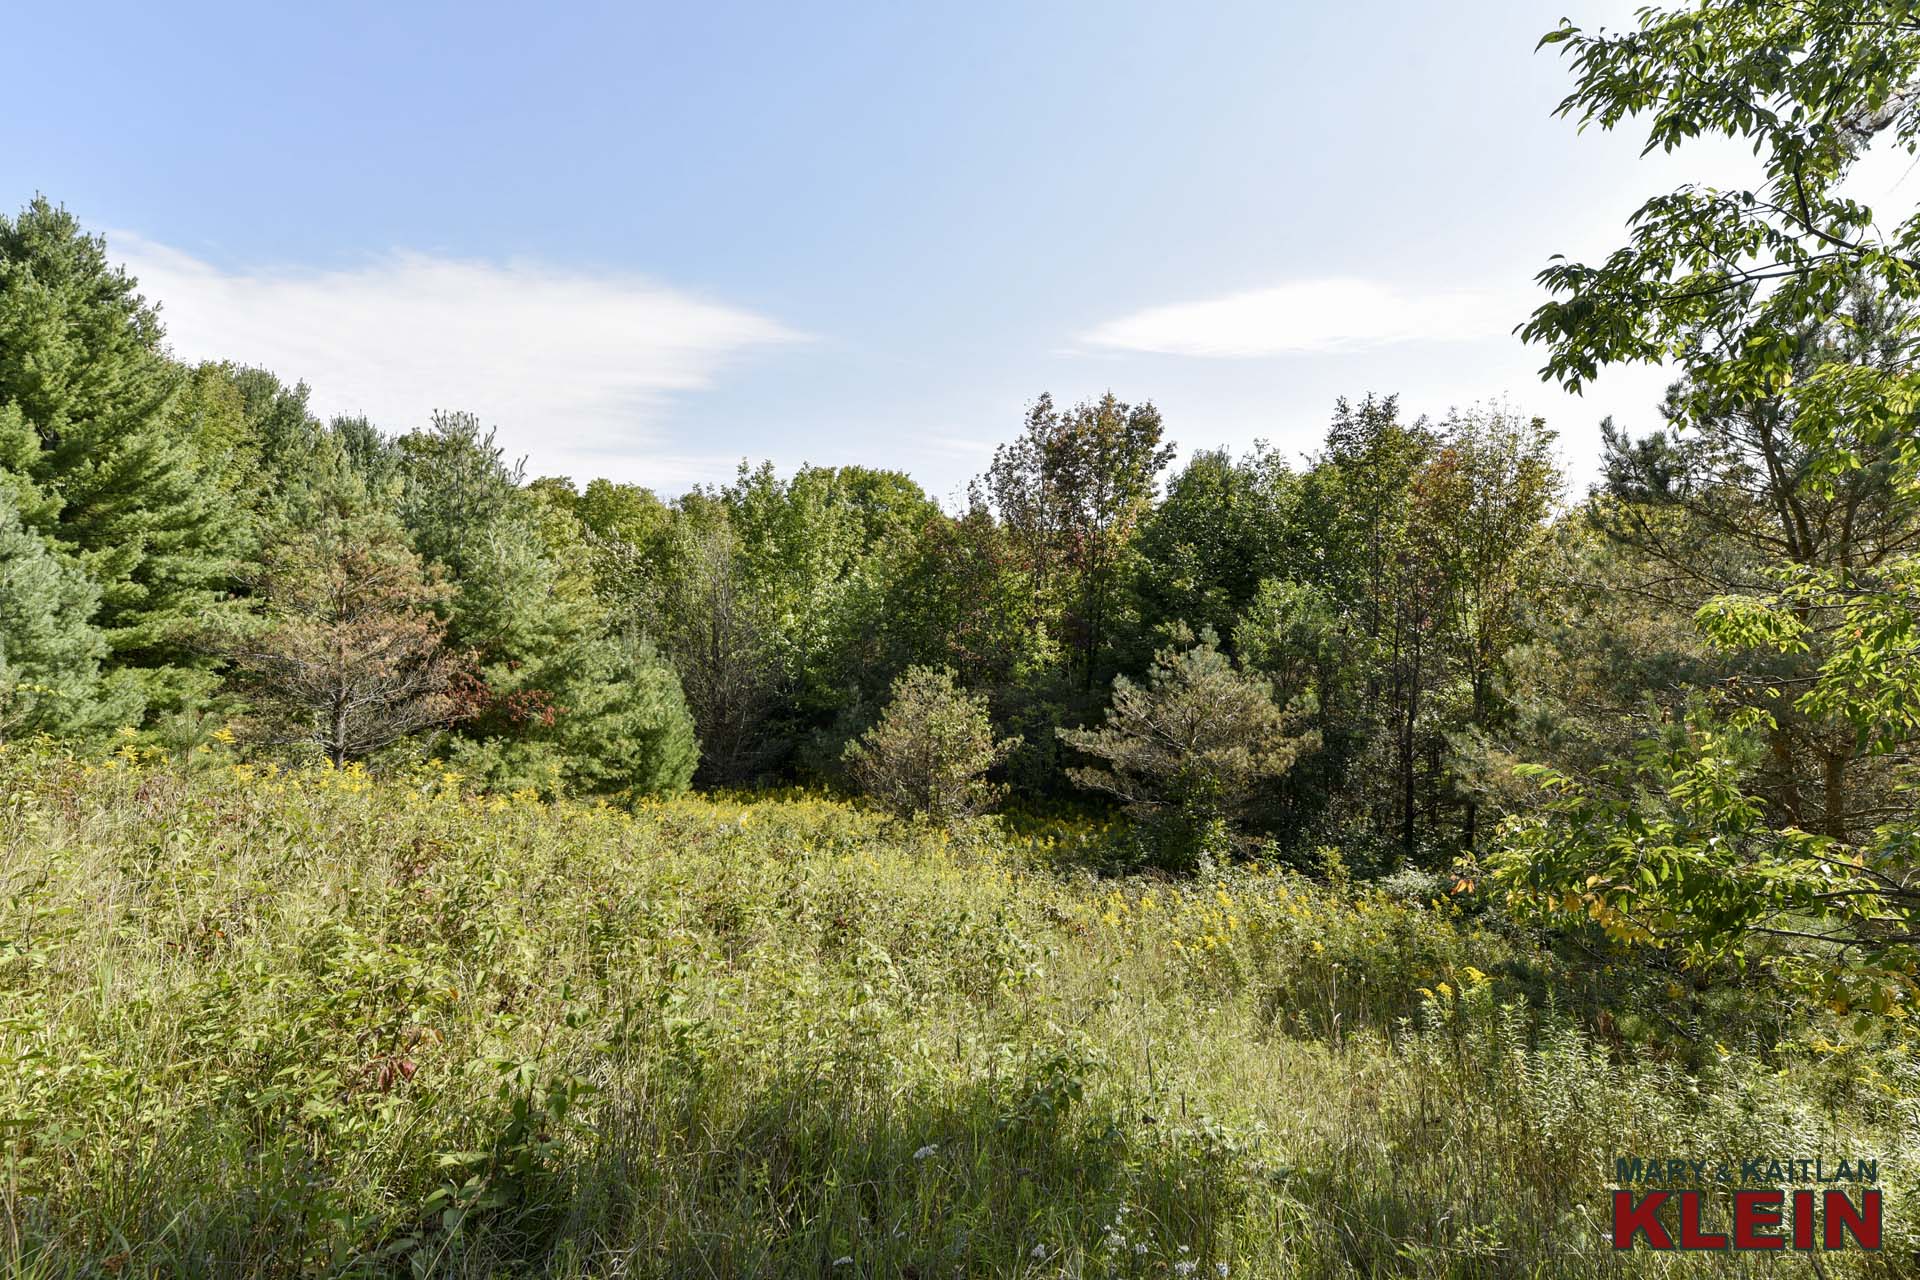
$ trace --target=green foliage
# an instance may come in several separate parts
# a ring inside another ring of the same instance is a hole
[[[1199,451],[1169,483],[1163,498],[1141,525],[1137,545],[1140,567],[1136,584],[1143,624],[1152,627],[1179,622],[1198,630],[1210,627],[1223,636],[1230,635],[1238,618],[1252,603],[1263,582],[1287,577],[1295,566],[1296,545],[1301,535],[1297,512],[1299,481],[1278,451],[1262,446],[1237,463],[1223,451]]]
[[[1157,477],[1174,456],[1174,446],[1164,442],[1161,416],[1152,404],[1128,405],[1109,393],[1100,400],[1060,411],[1045,393],[1031,406],[1023,434],[999,448],[975,496],[976,505],[988,499],[1023,555],[1037,594],[1055,614],[1062,647],[1074,655],[1073,668],[1084,689],[1093,690],[1118,623],[1119,585],[1123,580],[1134,531],[1152,505]]]
[[[1451,695],[1461,704],[1454,712],[1453,753],[1472,757],[1489,735],[1505,727],[1512,715],[1504,684],[1514,651],[1535,633],[1528,616],[1546,587],[1541,560],[1546,524],[1559,497],[1562,479],[1552,453],[1554,436],[1540,419],[1523,420],[1503,406],[1452,415],[1441,429],[1439,452],[1416,482],[1414,497],[1424,569],[1436,576],[1446,594],[1439,610],[1450,632]],[[1460,845],[1470,853],[1478,843],[1480,810],[1487,794],[1472,785],[1470,769],[1455,765],[1455,785],[1465,792]]]
[[[1613,436],[1615,489],[1652,513],[1640,530],[1704,528],[1748,554],[1723,573],[1729,591],[1704,601],[1695,617],[1714,649],[1787,659],[1758,671],[1757,698],[1742,697],[1735,677],[1724,723],[1696,716],[1685,734],[1643,745],[1632,768],[1592,782],[1545,772],[1550,802],[1514,824],[1500,874],[1521,901],[1583,911],[1624,936],[1677,946],[1698,960],[1740,949],[1850,1005],[1908,1016],[1916,996],[1913,779],[1902,762],[1885,772],[1888,803],[1869,833],[1854,820],[1847,773],[1861,755],[1899,756],[1920,727],[1913,624],[1919,576],[1908,530],[1920,495],[1920,456],[1913,441],[1920,382],[1909,353],[1918,214],[1882,233],[1867,210],[1836,191],[1851,166],[1877,138],[1912,151],[1920,136],[1912,89],[1920,48],[1907,6],[1833,2],[1791,9],[1740,2],[1641,12],[1637,33],[1591,36],[1566,24],[1546,38],[1570,52],[1579,80],[1562,111],[1608,128],[1650,112],[1650,148],[1713,132],[1750,140],[1767,169],[1763,192],[1718,193],[1690,187],[1649,201],[1634,218],[1631,243],[1597,268],[1559,263],[1540,276],[1557,298],[1537,310],[1525,333],[1548,344],[1548,372],[1576,387],[1609,361],[1677,359],[1687,375],[1669,399],[1669,416],[1685,434],[1631,448]],[[1803,827],[1793,756],[1810,741],[1822,766],[1821,835]],[[1753,785],[1768,753],[1776,760],[1772,804]],[[1773,512],[1742,511],[1757,489]]]
[[[1920,534],[1920,508],[1910,487],[1899,484],[1898,436],[1864,447],[1844,470],[1832,475],[1827,445],[1795,428],[1800,412],[1793,396],[1748,391],[1699,398],[1685,381],[1671,391],[1666,409],[1674,428],[1637,441],[1607,429],[1608,500],[1590,504],[1589,519],[1637,563],[1647,606],[1690,617],[1710,598],[1768,594],[1781,564],[1829,572],[1855,567],[1872,570],[1909,549]],[[1841,633],[1839,613],[1815,607],[1806,617],[1805,642],[1792,651],[1720,648],[1691,680],[1719,685],[1737,705],[1769,712],[1769,763],[1755,783],[1786,822],[1845,840],[1883,812],[1893,782],[1884,757],[1863,751],[1848,724],[1785,701],[1812,680]],[[1907,318],[1889,300],[1861,287],[1836,317],[1803,326],[1796,338],[1791,380],[1798,385],[1854,365],[1896,374],[1905,358]]]
[[[1680,359],[1697,375],[1699,396],[1778,389],[1805,323],[1835,314],[1861,277],[1910,299],[1918,286],[1908,260],[1920,235],[1920,217],[1879,224],[1870,209],[1838,193],[1842,180],[1869,146],[1879,143],[1911,151],[1920,139],[1920,110],[1910,86],[1920,68],[1920,38],[1905,0],[1825,0],[1789,8],[1751,0],[1717,0],[1683,8],[1641,10],[1636,30],[1589,33],[1566,21],[1543,38],[1573,66],[1576,84],[1559,113],[1610,131],[1645,116],[1648,150],[1672,150],[1692,138],[1718,134],[1752,143],[1767,182],[1757,191],[1719,191],[1690,184],[1646,201],[1632,218],[1630,242],[1598,266],[1556,261],[1539,279],[1557,297],[1536,310],[1523,334],[1548,346],[1547,374],[1578,387],[1607,363]],[[1795,392],[1831,402],[1835,385]]]
[[[1262,582],[1240,616],[1233,634],[1233,645],[1243,664],[1271,681],[1277,705],[1317,709],[1342,705],[1351,676],[1339,609],[1325,588],[1271,577]]]
[[[451,594],[410,549],[394,516],[370,506],[355,477],[348,473],[304,504],[297,524],[279,529],[253,586],[265,605],[264,626],[229,641],[256,711],[255,730],[267,742],[316,748],[336,767],[381,750],[409,736],[452,723],[468,710],[455,694],[465,675],[458,657],[446,646],[445,624],[435,611]]]
[[[1169,647],[1158,652],[1145,687],[1122,676],[1115,678],[1112,703],[1099,729],[1059,730],[1060,737],[1077,751],[1101,759],[1105,767],[1075,768],[1070,774],[1079,785],[1118,797],[1145,821],[1153,859],[1174,870],[1204,867],[1231,850],[1235,829],[1258,783],[1283,776],[1312,736],[1289,734],[1289,715],[1273,701],[1271,686],[1261,677],[1235,667],[1208,632],[1192,647]]]
[[[697,754],[691,720],[677,680],[646,644],[626,637],[594,594],[593,572],[585,563],[586,532],[572,513],[547,490],[528,490],[472,415],[439,414],[431,431],[408,434],[394,446],[401,488],[399,510],[419,552],[448,571],[455,588],[447,607],[447,643],[477,656],[477,679],[465,692],[466,712],[449,755],[475,776],[504,791],[528,788],[550,795],[566,789],[628,798],[672,793],[687,786]]]
[[[566,792],[616,797],[629,802],[681,793],[692,781],[701,751],[677,675],[646,642],[604,635],[567,650],[567,667],[550,664],[542,669],[547,679],[557,672],[556,687],[573,691],[569,701],[556,705],[551,723],[509,725],[503,730],[464,737],[449,745],[448,758],[466,774],[504,791],[527,788],[549,795]],[[482,715],[505,716],[494,695]]]
[[[625,626],[651,640],[679,671],[702,744],[701,779],[710,784],[736,784],[828,765],[900,664],[888,660],[880,604],[897,565],[910,555],[922,529],[943,518],[915,485],[900,473],[806,466],[785,479],[768,466],[743,466],[732,486],[691,492],[669,506],[645,491],[600,483],[567,500],[585,524],[597,590]]]
[[[135,708],[127,697],[116,699],[101,679],[100,662],[107,650],[105,639],[89,622],[98,602],[98,590],[79,569],[64,560],[56,549],[22,523],[9,490],[0,486],[0,739],[46,732],[82,737],[125,722],[120,718]]]
[[[1449,625],[1415,590],[1435,579],[1435,556],[1415,563],[1400,536],[1437,433],[1399,424],[1392,399],[1339,406],[1327,456],[1302,478],[1265,447],[1240,461],[1199,454],[1155,506],[1157,479],[1172,456],[1157,409],[1108,397],[1063,410],[1043,395],[955,517],[897,471],[806,466],[789,475],[743,464],[734,483],[665,500],[632,485],[525,479],[471,414],[437,413],[429,427],[391,438],[365,419],[316,420],[304,385],[226,363],[179,368],[163,356],[152,310],[72,219],[39,203],[14,227],[11,299],[19,391],[0,397],[0,475],[25,523],[87,569],[102,594],[92,620],[110,643],[102,668],[113,687],[141,687],[170,726],[218,714],[249,688],[278,740],[291,719],[261,687],[261,667],[218,671],[262,599],[239,565],[260,563],[345,487],[363,495],[368,521],[397,517],[408,545],[449,589],[436,604],[447,649],[472,659],[454,724],[422,719],[386,749],[392,762],[442,751],[487,787],[639,797],[682,787],[690,760],[707,786],[835,777],[848,743],[877,717],[894,680],[912,667],[945,667],[986,702],[998,738],[1019,743],[999,775],[1029,799],[1064,799],[1068,759],[1058,732],[1096,722],[1113,675],[1143,673],[1156,637],[1196,623],[1234,638],[1267,583],[1312,584],[1345,664],[1315,670],[1307,698],[1323,742],[1307,767],[1242,817],[1298,846],[1355,820],[1444,849],[1446,811],[1480,803],[1459,793],[1463,771],[1436,748],[1464,717],[1434,711],[1431,685],[1470,660],[1446,643],[1412,658],[1408,638]],[[1303,681],[1308,657],[1266,647],[1272,676]],[[1499,674],[1505,655],[1483,645],[1475,670]]]
[[[1151,403],[1039,401],[951,517],[897,471],[766,464],[669,501],[634,485],[525,478],[469,413],[391,439],[367,419],[316,420],[305,388],[266,371],[169,359],[155,308],[68,214],[39,199],[0,226],[0,1269],[12,1274],[523,1275],[1616,1276],[1620,1265],[1594,1220],[1617,1151],[1799,1152],[1807,1135],[1880,1156],[1894,1182],[1886,1253],[1832,1256],[1821,1274],[1883,1278],[1915,1271],[1920,901],[1913,763],[1920,745],[1920,214],[1879,221],[1840,187],[1872,145],[1920,152],[1920,22],[1907,2],[1703,0],[1614,32],[1552,31],[1577,76],[1562,113],[1606,129],[1644,118],[1652,149],[1715,133],[1750,141],[1766,172],[1758,191],[1681,190],[1649,200],[1599,266],[1555,261],[1525,336],[1546,344],[1546,373],[1577,390],[1611,362],[1673,362],[1664,432],[1605,431],[1604,487],[1563,519],[1552,432],[1501,404],[1409,421],[1392,395],[1337,401],[1323,448],[1297,472],[1274,450],[1199,453],[1155,495],[1174,450]],[[892,816],[813,795],[683,799],[685,788],[833,777],[839,764]],[[1040,818],[1067,779],[1124,803],[1132,824]],[[1674,1275],[1746,1275],[1746,1259],[1682,1255]],[[1092,878],[1120,847],[1149,874]],[[976,825],[1011,787],[1034,806]]]
[[[1012,535],[985,508],[975,505],[954,519],[930,518],[903,547],[888,571],[866,618],[875,630],[876,660],[889,672],[921,660],[954,668],[963,686],[993,689],[1012,689],[1060,665],[1061,653]]]
[[[100,589],[94,621],[107,639],[112,664],[127,673],[151,707],[175,707],[211,689],[210,661],[193,642],[206,624],[239,608],[227,595],[246,532],[243,515],[224,499],[206,455],[196,455],[196,440],[171,420],[181,372],[164,356],[157,314],[122,271],[109,265],[102,240],[82,233],[72,216],[38,198],[15,219],[0,218],[0,409],[13,425],[3,428],[9,486],[38,494],[20,504],[28,519],[63,546]]]
[[[1761,941],[1786,939],[1796,945],[1764,952],[1775,966],[1840,1003],[1908,1017],[1920,992],[1920,898],[1908,885],[1919,834],[1908,804],[1862,838],[1848,842],[1785,823],[1753,790],[1762,744],[1778,726],[1775,712],[1745,709],[1723,726],[1699,719],[1682,738],[1643,747],[1635,766],[1604,789],[1542,771],[1553,800],[1542,811],[1514,824],[1501,869],[1516,894],[1532,904],[1589,911],[1629,938],[1675,944],[1700,961]],[[1773,595],[1716,597],[1701,608],[1698,621],[1705,638],[1721,648],[1803,652],[1811,642],[1810,618],[1837,618],[1839,641],[1792,702],[1776,696],[1778,710],[1844,723],[1863,751],[1894,751],[1920,733],[1919,556],[1885,560],[1875,571],[1842,573],[1807,567],[1781,569]],[[1910,767],[1897,770],[1905,787],[1912,784]]]
[[[735,483],[722,493],[729,524],[737,539],[737,570],[752,612],[762,620],[761,633],[773,677],[802,717],[829,711],[840,701],[835,658],[861,558],[867,549],[868,527],[863,510],[851,501],[835,470],[806,466],[782,481],[769,463],[751,471],[743,464]]]
[[[1233,465],[1222,455],[1197,455],[1141,531],[1136,586],[1143,625],[1173,630],[1193,618],[1219,619],[1239,660],[1273,681],[1280,704],[1296,705],[1319,735],[1284,777],[1263,788],[1256,822],[1303,857],[1318,833],[1365,840],[1376,851],[1362,860],[1371,869],[1410,859],[1438,863],[1449,851],[1476,846],[1485,827],[1481,809],[1505,804],[1498,741],[1515,719],[1508,688],[1515,654],[1536,637],[1535,617],[1547,587],[1541,555],[1560,483],[1549,430],[1499,404],[1456,412],[1441,423],[1404,423],[1392,396],[1337,403],[1325,450],[1298,476],[1267,452]]]
[[[1326,589],[1314,584],[1270,578],[1261,583],[1232,632],[1233,646],[1244,669],[1269,680],[1275,704],[1290,711],[1318,736],[1304,745],[1285,776],[1264,788],[1257,804],[1262,825],[1297,848],[1353,788],[1347,767],[1363,732],[1367,668],[1364,651],[1356,650],[1354,619]]]
[[[1346,623],[1348,646],[1363,694],[1323,741],[1334,753],[1320,770],[1375,779],[1374,784],[1348,796],[1340,820],[1368,828],[1377,843],[1395,842],[1403,859],[1420,853],[1419,815],[1423,788],[1430,791],[1438,779],[1421,777],[1422,767],[1436,757],[1429,748],[1433,717],[1422,718],[1444,649],[1427,641],[1443,634],[1436,608],[1444,600],[1442,579],[1419,555],[1425,546],[1414,526],[1414,485],[1435,452],[1435,436],[1426,420],[1402,423],[1397,398],[1368,396],[1356,405],[1342,399],[1336,405],[1325,448],[1303,480],[1300,500],[1301,578],[1327,589]]]
[[[1912,1269],[1915,1062],[1899,1045],[1772,1046],[1746,1011],[1676,1004],[1671,1038],[1652,1051],[1612,1039],[1635,979],[1576,952],[1563,961],[1497,924],[1369,891],[1341,893],[1262,868],[1237,868],[1204,885],[1058,877],[1039,860],[1074,831],[962,841],[823,799],[669,800],[637,811],[464,794],[437,770],[374,784],[357,768],[290,773],[231,763],[184,773],[119,756],[76,760],[10,744],[0,764],[0,1115],[8,1116],[0,1266],[29,1275],[906,1275],[1218,1275],[1244,1280],[1338,1277],[1618,1276],[1621,1263],[1597,1229],[1615,1151],[1790,1152],[1816,1132],[1836,1150],[1877,1152],[1887,1178],[1887,1249],[1822,1257],[1832,1280],[1894,1277]],[[1740,1256],[1690,1254],[1676,1275],[1744,1275]]]
[[[992,806],[1000,799],[1000,789],[989,784],[984,776],[1018,745],[1018,740],[995,740],[985,700],[956,688],[952,670],[911,666],[894,681],[889,700],[875,724],[847,748],[844,759],[860,789],[900,816],[921,816],[949,827]]]
[[[762,608],[764,598],[745,577],[739,536],[724,505],[698,492],[681,499],[658,538],[648,547],[622,546],[628,585],[622,597],[634,628],[658,646],[677,670],[701,745],[702,780],[708,784],[737,784],[761,778],[783,745],[768,731],[783,691],[769,619]]]

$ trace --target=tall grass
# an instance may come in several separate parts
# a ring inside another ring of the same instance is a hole
[[[0,760],[0,1257],[19,1275],[1187,1276],[1546,1276],[1752,1274],[1751,1257],[1614,1255],[1604,1237],[1605,1190],[1616,1153],[1858,1154],[1880,1157],[1890,1216],[1886,1251],[1825,1257],[1824,1276],[1915,1275],[1915,1086],[1898,1054],[1790,1054],[1727,1030],[1641,1053],[1581,1030],[1609,989],[1606,974],[1560,963],[1518,933],[1375,892],[1336,891],[1259,868],[1184,887],[1050,871],[1073,827],[951,838],[817,797],[676,801],[639,812],[469,796],[440,772],[377,784],[353,771],[300,775],[225,763],[184,773],[126,753],[94,762],[13,747]],[[1813,1274],[1806,1259],[1779,1258],[1770,1270]]]

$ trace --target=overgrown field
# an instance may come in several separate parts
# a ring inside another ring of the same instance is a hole
[[[1920,1274],[1913,1192],[1920,1086],[1898,1047],[1783,1046],[1778,1005],[1749,990],[1699,990],[1683,976],[1560,960],[1496,917],[1431,906],[1419,884],[1365,891],[1256,868],[1185,886],[1072,872],[1075,828],[951,838],[819,798],[674,802],[640,812],[468,796],[445,774],[375,784],[355,772],[290,775],[226,763],[186,773],[136,758],[81,762],[15,747],[0,756],[0,1246],[10,1274],[823,1276],[1540,1276],[1813,1273],[1806,1259],[1609,1253],[1604,1194],[1616,1153],[1873,1155],[1887,1180],[1888,1249],[1825,1257],[1824,1276]]]

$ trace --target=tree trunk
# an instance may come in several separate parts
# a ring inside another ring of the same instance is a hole
[[[1406,704],[1400,754],[1400,785],[1402,793],[1402,842],[1404,855],[1411,861],[1416,851],[1417,808],[1416,803],[1416,727],[1418,707],[1419,683],[1416,675],[1409,679],[1406,694]],[[1418,659],[1416,648],[1414,661],[1416,672]]]
[[[1846,771],[1850,756],[1845,749],[1830,749],[1822,754],[1825,834],[1838,841],[1846,842],[1848,838],[1846,803]]]
[[[347,733],[346,726],[347,706],[344,691],[335,694],[331,713],[327,749],[330,761],[338,769],[346,764]]]
[[[1787,825],[1799,826],[1801,822],[1801,809],[1799,787],[1793,764],[1790,741],[1784,729],[1776,728],[1770,735],[1770,753],[1781,777],[1779,799],[1782,814]]]

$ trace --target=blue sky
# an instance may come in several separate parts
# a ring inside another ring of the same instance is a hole
[[[435,406],[477,411],[536,474],[607,475],[670,490],[727,476],[740,458],[899,466],[948,497],[1014,432],[1031,397],[1154,399],[1183,448],[1271,441],[1296,454],[1316,446],[1335,395],[1398,391],[1416,413],[1503,395],[1558,427],[1575,476],[1589,476],[1600,417],[1653,426],[1658,371],[1610,372],[1580,400],[1538,383],[1539,356],[1510,335],[1533,302],[1530,278],[1552,252],[1604,253],[1643,197],[1728,156],[1639,159],[1637,137],[1582,136],[1549,112],[1570,83],[1559,59],[1532,46],[1560,14],[1618,25],[1628,3],[1106,3],[870,5],[37,5],[11,17],[10,110],[0,114],[0,196],[16,207],[38,190],[74,209],[158,295],[180,354],[239,358],[309,382],[323,411],[367,411],[391,431],[418,425]]]

